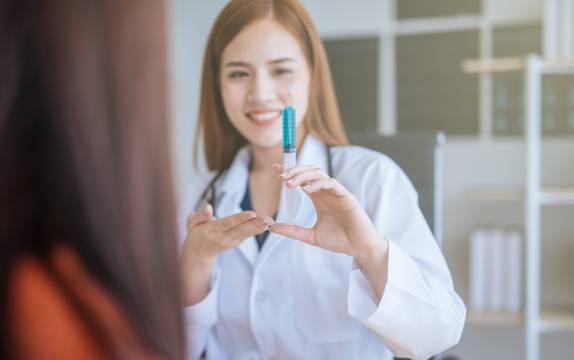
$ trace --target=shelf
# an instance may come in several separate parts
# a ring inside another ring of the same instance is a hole
[[[525,59],[522,57],[506,57],[508,58],[485,59],[472,59],[464,60],[461,64],[461,68],[464,73],[471,74],[488,74],[496,72],[523,71],[525,64]]]
[[[469,312],[467,319],[467,324],[474,326],[499,327],[517,327],[522,325],[522,318],[521,314],[517,313],[495,312],[489,312],[485,311],[483,312]]]
[[[574,187],[568,187],[570,188],[563,187],[565,188],[547,188],[540,192],[540,200],[541,204],[545,206],[558,205],[574,205]]]
[[[469,312],[467,319],[467,324],[471,326],[510,328],[524,327],[524,322],[523,315],[518,313],[494,312]],[[541,312],[540,320],[538,326],[539,333],[548,333],[564,331],[574,331],[574,311],[546,309]]]
[[[574,311],[554,310],[544,310],[542,314],[541,318],[539,322],[539,333],[548,333],[562,331],[574,331]]]
[[[464,60],[461,64],[461,68],[464,73],[471,74],[490,74],[500,72],[509,72],[522,71],[525,69],[527,62],[524,57],[506,57],[504,58],[476,59],[470,59]],[[574,59],[570,58],[559,58],[555,59],[547,59],[540,61],[540,72],[543,74],[574,74]]]
[[[523,201],[524,195],[523,188],[518,186],[479,186],[475,187],[469,188],[465,191],[465,197],[474,202],[516,202]]]
[[[524,283],[524,303],[538,307],[541,299],[541,280],[542,215],[541,206],[574,205],[574,187],[548,187],[542,185],[542,147],[541,115],[543,107],[542,94],[543,76],[549,74],[574,74],[574,59],[542,59],[536,55],[520,58],[465,60],[461,65],[463,72],[471,74],[491,74],[500,72],[523,71],[526,159],[525,184],[521,186],[491,187],[480,187],[466,190],[467,198],[482,203],[513,203],[523,205],[524,213],[526,269]],[[491,326],[518,329],[524,333],[524,352],[526,360],[539,360],[541,352],[540,335],[560,331],[574,331],[574,309],[565,310],[545,307],[538,311],[526,313],[527,309],[523,309],[521,313],[470,313],[468,317],[468,326]]]
[[[466,198],[474,202],[493,202],[497,203],[510,202],[524,202],[524,188],[517,186],[482,186],[470,188],[465,191]],[[546,187],[540,193],[540,205],[545,206],[574,205],[574,187]]]

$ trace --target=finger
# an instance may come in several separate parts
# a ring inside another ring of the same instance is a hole
[[[288,170],[283,172],[280,176],[283,180],[287,180],[294,176],[295,175],[305,171],[317,169],[320,169],[320,167],[316,165],[307,165],[305,166],[297,166],[293,167]]]
[[[267,215],[265,215],[261,216],[262,220],[263,218],[265,222],[270,226],[275,222],[273,218]]]
[[[205,206],[205,207],[190,215],[187,219],[187,228],[189,229],[194,227],[212,218],[213,216],[213,208],[210,203]]]
[[[232,229],[228,230],[226,236],[233,243],[240,242],[250,237],[268,230],[271,223],[266,219],[262,217],[257,217],[259,218],[252,219],[236,226]]]
[[[247,221],[236,225],[234,227],[230,228],[225,231],[227,234],[231,234],[235,233],[239,229],[243,227],[247,227],[252,224],[256,224],[263,223],[267,225],[267,227],[271,226],[274,222],[274,220],[270,217],[266,215],[262,215],[264,216],[258,216]]]
[[[281,174],[283,171],[283,166],[281,164],[275,163],[273,165],[272,163],[272,168],[279,174]]]
[[[314,243],[314,230],[306,228],[297,225],[279,224],[275,224],[270,227],[271,231],[280,235],[295,239],[300,240],[313,245]]]
[[[317,169],[308,170],[297,174],[292,177],[286,181],[287,186],[293,188],[307,183],[313,181],[321,179],[328,179],[329,177],[321,168],[315,168]]]
[[[333,178],[328,178],[326,179],[322,179],[311,182],[302,187],[303,191],[309,195],[317,192],[321,190],[325,190],[332,191],[335,195],[340,196],[345,196],[347,193],[346,189],[336,180]]]
[[[239,213],[225,217],[221,219],[214,221],[212,224],[222,231],[226,231],[240,224],[250,220],[257,217],[256,213],[253,211],[244,211]]]

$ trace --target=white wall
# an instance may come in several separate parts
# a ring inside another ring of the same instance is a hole
[[[303,0],[301,1],[310,14],[315,25],[318,31],[321,35],[341,35],[361,33],[378,33],[381,26],[381,21],[391,16],[385,12],[387,5],[385,1],[360,0],[349,1],[347,0],[333,0],[329,1],[321,0]]]
[[[172,148],[176,191],[179,198],[196,172],[192,162],[193,141],[195,133],[200,87],[200,82],[204,48],[212,24],[217,14],[228,1],[222,0],[199,1],[195,0],[170,0],[171,4],[169,13],[170,19],[170,77],[172,96],[171,110],[172,116]],[[204,162],[200,162],[200,168]]]
[[[471,229],[478,224],[499,223],[522,224],[523,211],[518,204],[489,205],[470,203],[463,194],[468,186],[479,184],[520,184],[524,182],[525,156],[524,145],[518,140],[481,141],[475,138],[447,138],[444,160],[444,251],[460,294],[466,299],[468,273],[467,269],[468,255],[467,238]],[[171,0],[172,33],[171,62],[172,67],[174,159],[177,188],[180,195],[184,187],[195,174],[191,164],[192,144],[196,120],[203,49],[208,32],[216,15],[227,1]],[[543,257],[543,301],[554,302],[574,297],[574,286],[567,276],[574,274],[573,248],[571,211],[563,208],[545,211],[545,222],[543,234],[553,246],[546,248]],[[384,0],[356,0],[352,2],[343,0],[303,0],[304,4],[309,11],[321,35],[335,35],[373,33],[385,18],[388,5]],[[520,331],[509,329],[498,330],[468,327],[461,343],[451,353],[458,354],[464,359],[490,358],[521,359],[522,340]],[[574,138],[563,140],[552,140],[544,147],[544,180],[548,183],[574,183]],[[514,19],[535,16],[540,10],[541,0],[488,0],[490,9],[495,11],[501,16]],[[542,339],[543,359],[560,359],[565,356],[557,344],[565,345],[564,337],[553,336]],[[574,354],[574,344],[570,348],[564,350]],[[573,344],[571,336],[567,344]]]

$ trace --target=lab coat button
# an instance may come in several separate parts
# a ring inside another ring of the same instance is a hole
[[[255,298],[257,302],[265,302],[267,299],[267,294],[263,291],[259,291],[258,293],[257,291]]]

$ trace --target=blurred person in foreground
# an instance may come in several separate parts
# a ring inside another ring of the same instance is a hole
[[[181,312],[173,197],[168,154],[166,101],[165,2],[154,0],[54,1],[4,0],[0,5],[0,207],[0,359],[183,358]]]

